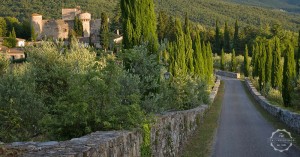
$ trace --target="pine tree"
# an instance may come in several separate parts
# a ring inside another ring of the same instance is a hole
[[[216,22],[216,29],[215,34],[216,32],[215,37],[215,45],[214,43],[215,51],[218,52],[216,53],[220,55],[221,49],[221,38],[220,29],[218,25],[219,21],[218,23],[218,19]]]
[[[244,61],[244,73],[245,77],[249,77],[250,65],[249,64],[248,51],[248,47],[246,44],[245,48]]]
[[[225,52],[230,52],[230,34],[227,22],[225,22],[224,35],[224,48]]]
[[[203,59],[201,43],[200,34],[198,31],[196,34],[195,40],[193,42],[194,58],[194,71],[196,76],[197,74],[197,76],[202,78],[204,75],[204,63]]]
[[[266,65],[265,63],[266,68],[265,66],[266,71],[264,72],[266,72],[265,77],[266,77],[265,80],[266,83],[271,83],[272,67],[272,56],[273,58],[272,53],[272,49],[270,41],[268,43],[267,50]]]
[[[266,75],[266,71],[265,67],[266,69],[265,63],[266,65],[266,49],[265,47],[261,42],[260,47],[260,54],[258,64],[259,78],[259,82],[260,90],[263,90],[265,86],[266,78],[265,73]]]
[[[296,68],[297,76],[299,76],[300,74],[300,31],[299,29],[298,40],[298,52],[296,56]]]
[[[285,53],[284,62],[283,78],[282,87],[282,95],[284,103],[284,104],[286,107],[290,107],[291,105],[291,95],[293,91],[294,88],[293,83],[296,76],[295,65],[294,54],[294,50],[290,43],[288,45]]]
[[[188,69],[190,73],[194,73],[194,68],[193,53],[192,42],[190,30],[190,26],[188,16],[186,13],[185,22],[184,28],[185,40],[185,50],[187,59],[186,62]]]
[[[236,72],[237,70],[237,63],[236,58],[235,51],[233,48],[232,52],[231,63],[231,70],[232,72]]]
[[[106,51],[108,49],[109,45],[109,27],[108,18],[107,14],[103,12],[102,14],[101,12],[101,22],[100,33],[100,37],[101,43],[100,41],[102,48]]]
[[[224,49],[222,49],[221,56],[220,64],[221,70],[225,70],[225,56]]]
[[[238,53],[239,51],[239,27],[238,22],[236,19],[235,25],[235,29],[233,43],[233,47]]]
[[[275,37],[275,47],[273,53],[272,71],[271,79],[271,83],[273,88],[277,89],[281,88],[282,82],[282,74],[283,72],[281,60],[281,52],[280,39],[277,37]]]

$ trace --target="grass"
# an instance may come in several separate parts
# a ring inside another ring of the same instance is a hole
[[[244,89],[245,89],[248,96],[256,108],[266,120],[272,124],[274,128],[279,129],[285,129],[291,133],[293,138],[294,140],[295,138],[295,143],[299,148],[300,144],[300,134],[297,133],[289,128],[287,125],[280,121],[280,120],[269,113],[259,104],[258,103],[253,97],[248,89],[247,90],[246,84],[244,81]]]
[[[184,151],[182,155],[184,157],[206,157],[211,155],[212,146],[215,133],[218,127],[219,122],[219,118],[221,110],[225,87],[224,89],[224,83],[222,80],[216,97],[209,110],[204,118],[204,123],[198,127],[194,134],[192,139],[185,145]]]

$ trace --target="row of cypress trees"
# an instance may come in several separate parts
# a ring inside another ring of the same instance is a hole
[[[291,95],[293,91],[296,80],[297,70],[299,75],[299,63],[300,49],[296,55],[293,47],[291,43],[287,43],[286,48],[282,53],[281,46],[282,48],[279,37],[275,37],[273,41],[269,41],[266,46],[264,43],[257,43],[253,46],[252,63],[253,68],[252,77],[259,77],[259,86],[260,90],[265,89],[267,84],[270,84],[273,88],[282,90],[282,96],[285,106],[290,107],[291,105],[291,99],[292,99]],[[282,60],[282,55],[284,56],[284,60]],[[300,37],[299,40],[300,43]]]

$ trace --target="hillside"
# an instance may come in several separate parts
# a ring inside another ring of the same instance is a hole
[[[195,22],[199,22],[204,25],[210,26],[214,26],[215,20],[218,19],[222,22],[228,21],[232,25],[237,18],[240,22],[240,26],[252,25],[257,26],[276,23],[282,24],[284,28],[295,31],[300,30],[300,15],[295,13],[290,13],[279,11],[279,10],[257,7],[255,2],[259,3],[259,0],[193,0],[188,3],[184,0],[154,0],[157,11],[163,10],[172,15],[181,16],[187,12],[189,15],[191,20]],[[44,15],[44,18],[61,18],[61,7],[71,7],[80,6],[85,11],[91,12],[94,18],[99,18],[102,11],[103,12],[107,12],[111,18],[115,12],[119,0],[49,0],[45,1],[35,0],[21,0],[17,1],[13,0],[5,0],[0,5],[0,16],[14,16],[22,20],[28,18],[34,12]],[[280,5],[281,0],[263,0],[261,3],[267,4],[271,4],[271,1],[276,5]],[[294,3],[297,4],[300,2],[293,0],[284,0],[285,4],[290,5]],[[250,5],[244,5],[246,4],[252,4]],[[243,3],[245,4],[238,4]]]
[[[298,0],[224,0],[226,1],[239,3],[244,4],[259,6],[266,7],[274,8],[278,9],[282,9],[286,11],[300,13],[300,1]]]

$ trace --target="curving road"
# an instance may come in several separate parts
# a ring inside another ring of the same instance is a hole
[[[272,134],[276,129],[264,119],[260,113],[256,109],[247,95],[245,90],[241,81],[236,79],[223,78],[225,85],[225,91],[222,105],[222,109],[220,117],[219,127],[215,139],[215,143],[213,149],[212,157],[300,157],[300,151],[293,145],[289,150],[282,153],[275,151],[270,145],[269,139]]]

